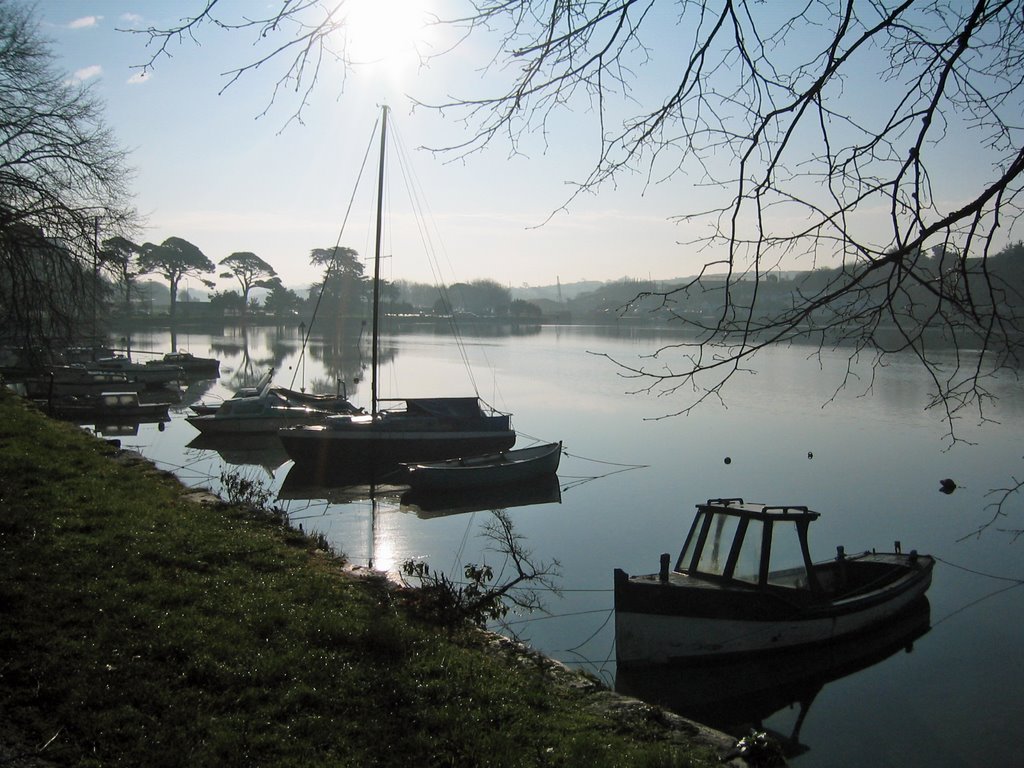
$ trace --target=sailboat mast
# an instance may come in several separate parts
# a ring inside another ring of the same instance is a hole
[[[388,108],[385,104],[382,108],[382,124],[380,148],[378,186],[375,251],[373,285],[372,312],[372,348],[371,371],[371,415],[376,418],[378,412],[378,385],[377,381],[378,357],[380,281],[380,274],[382,231],[383,201],[384,190],[387,123]]]

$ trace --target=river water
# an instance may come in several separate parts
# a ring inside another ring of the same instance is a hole
[[[707,402],[687,415],[660,419],[688,404],[687,394],[626,394],[640,387],[607,358],[634,364],[659,347],[680,340],[667,332],[564,326],[516,334],[464,335],[462,345],[429,327],[389,336],[384,345],[381,396],[479,395],[499,409],[512,412],[521,447],[536,441],[564,441],[558,492],[546,502],[505,508],[536,563],[557,564],[559,591],[541,593],[546,612],[511,616],[503,628],[544,653],[590,672],[612,685],[741,734],[756,725],[785,738],[791,766],[981,766],[1021,764],[1016,737],[1023,712],[1024,666],[1019,660],[1024,631],[1024,543],[1012,531],[1024,527],[1022,494],[1009,494],[997,517],[994,505],[1024,474],[1024,395],[1018,380],[1007,375],[988,384],[999,399],[987,406],[984,423],[973,412],[954,423],[960,441],[952,442],[941,412],[927,409],[929,382],[912,358],[898,358],[874,372],[861,364],[846,388],[837,391],[848,369],[843,350],[812,357],[810,348],[778,348],[762,355],[726,389],[723,402]],[[809,506],[822,514],[811,530],[812,556],[826,560],[840,543],[849,552],[891,549],[894,542],[938,557],[927,610],[881,636],[779,664],[725,668],[627,679],[615,670],[612,569],[653,573],[662,552],[678,553],[697,503],[712,497],[742,497],[748,501]],[[367,406],[369,385],[351,380],[366,373],[367,351],[352,343],[332,352],[314,344],[302,358],[295,329],[227,329],[222,335],[177,334],[177,347],[221,359],[221,379],[191,387],[164,430],[148,424],[120,439],[192,485],[218,488],[222,471],[236,472],[268,488],[296,525],[322,534],[354,563],[394,570],[411,557],[427,561],[431,569],[459,578],[464,564],[488,562],[500,577],[509,567],[482,532],[493,516],[486,510],[436,514],[403,504],[397,493],[347,498],[297,487],[287,481],[291,464],[276,445],[250,441],[234,451],[188,447],[198,433],[184,421],[189,401],[222,399],[273,365],[277,384],[331,391],[341,375],[354,402]],[[167,332],[132,336],[134,351],[171,349]],[[959,487],[949,496],[939,491],[942,478],[953,478]]]

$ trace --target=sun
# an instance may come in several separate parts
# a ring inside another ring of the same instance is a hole
[[[390,70],[400,69],[409,64],[417,62],[425,44],[430,19],[429,0],[347,0],[342,8],[344,16],[342,27],[346,57],[354,66],[383,65]]]

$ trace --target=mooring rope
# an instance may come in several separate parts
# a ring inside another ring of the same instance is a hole
[[[997,575],[980,571],[956,564],[934,555],[933,556],[935,560],[951,567],[976,575],[997,580],[1012,582],[1014,585],[1024,584],[1024,579],[1002,576]]]

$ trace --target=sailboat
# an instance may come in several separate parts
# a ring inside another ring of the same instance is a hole
[[[430,461],[500,452],[512,448],[516,439],[509,415],[486,409],[478,397],[391,398],[394,406],[382,410],[377,381],[378,369],[381,249],[388,109],[385,105],[382,111],[376,216],[376,238],[374,264],[372,310],[371,413],[333,416],[320,424],[283,429],[277,433],[288,455],[307,472],[323,477],[339,472],[356,472],[391,468],[402,462]]]

